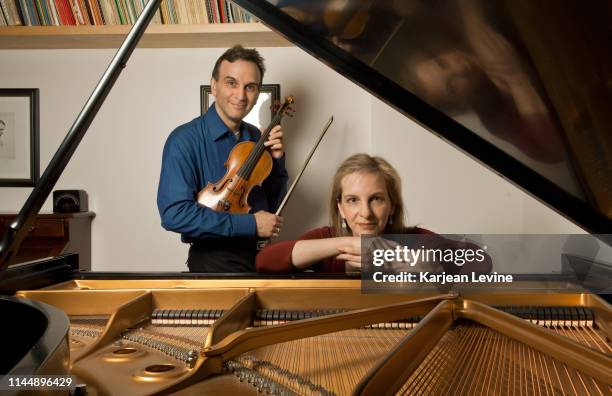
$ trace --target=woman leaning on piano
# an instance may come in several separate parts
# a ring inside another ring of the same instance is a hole
[[[256,267],[259,272],[294,272],[310,269],[316,272],[337,273],[355,272],[361,269],[361,235],[404,234],[437,235],[431,231],[417,227],[405,227],[403,201],[401,194],[401,181],[397,172],[387,161],[382,158],[365,154],[356,154],[344,160],[334,175],[330,203],[330,226],[313,229],[300,236],[297,240],[282,241],[268,246],[259,253],[256,259]],[[470,270],[488,272],[490,268],[490,259],[484,267]]]

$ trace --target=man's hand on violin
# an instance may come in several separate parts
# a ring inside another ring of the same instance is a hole
[[[254,215],[257,227],[257,236],[264,238],[278,237],[283,221],[282,217],[276,215],[272,213],[265,211],[257,211]]]
[[[264,144],[270,151],[272,157],[278,159],[284,157],[283,142],[283,131],[281,125],[277,125],[272,129],[268,139]]]

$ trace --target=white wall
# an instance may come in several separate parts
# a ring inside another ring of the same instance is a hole
[[[335,121],[284,212],[285,222],[282,238],[291,238],[312,227],[326,224],[329,183],[337,164],[350,154],[364,151],[385,155],[402,173],[410,222],[441,232],[483,233],[576,232],[582,231],[368,94],[297,48],[261,48],[268,68],[264,83],[281,83],[282,95],[295,94],[297,115],[285,121],[288,172],[294,176],[327,118],[333,113]],[[93,223],[92,268],[98,271],[184,271],[187,246],[180,243],[179,236],[161,229],[155,201],[163,143],[173,128],[199,115],[199,85],[208,84],[212,65],[224,49],[137,49],[58,183],[56,189],[86,189],[90,198],[90,207],[97,215]],[[0,86],[6,88],[40,88],[41,152],[41,171],[45,168],[113,55],[112,50],[2,50],[0,54]],[[18,211],[32,189],[26,188],[0,188],[0,211]],[[51,211],[52,205],[48,199],[42,211]]]

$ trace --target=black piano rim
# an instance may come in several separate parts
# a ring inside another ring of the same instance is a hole
[[[25,347],[28,352],[23,352],[18,361],[3,361],[3,363],[12,366],[5,374],[16,375],[33,375],[41,372],[49,360],[60,348],[64,347],[68,351],[68,343],[69,320],[64,312],[48,304],[10,296],[0,296],[1,305],[12,304],[14,308],[22,310],[23,316],[13,319],[23,325],[10,327],[19,332],[18,342],[8,348]],[[31,339],[23,345],[26,332],[31,332]]]

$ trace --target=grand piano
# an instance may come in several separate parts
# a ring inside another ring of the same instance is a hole
[[[486,284],[479,287],[424,288],[400,293],[363,293],[359,277],[310,274],[248,275],[95,273],[79,271],[78,257],[70,255],[19,264],[11,263],[11,253],[62,171],[103,100],[104,93],[86,107],[0,246],[0,304],[5,317],[18,318],[3,327],[3,342],[12,352],[3,359],[3,374],[72,375],[81,395],[190,394],[365,394],[612,394],[612,308],[607,301],[612,279],[610,262],[597,262],[591,257],[572,257],[574,272],[517,274],[512,285]],[[545,203],[592,234],[602,246],[610,247],[612,227],[612,97],[611,5],[605,1],[434,1],[234,0],[238,4],[298,46]],[[151,0],[124,45],[102,81],[100,92],[107,92],[159,3]],[[599,288],[589,287],[595,277]]]

